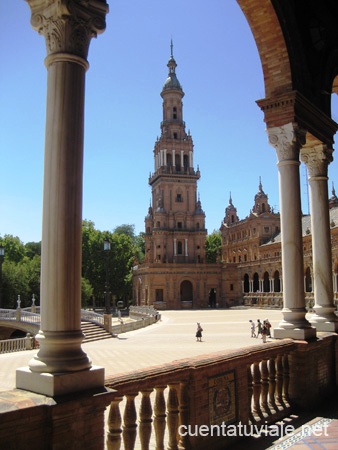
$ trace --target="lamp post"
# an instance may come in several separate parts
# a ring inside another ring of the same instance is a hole
[[[5,252],[5,248],[1,245],[0,246],[0,308],[2,308],[3,307],[2,302],[3,287],[2,272],[2,265],[4,261]]]
[[[103,244],[103,248],[106,255],[106,260],[105,269],[106,273],[105,286],[105,314],[111,314],[110,302],[109,281],[108,272],[108,268],[109,254],[111,249],[111,245],[109,241],[105,239]]]

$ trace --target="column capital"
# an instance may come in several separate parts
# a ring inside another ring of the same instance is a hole
[[[302,145],[304,145],[306,132],[297,125],[298,124],[289,123],[279,127],[272,127],[267,129],[269,139],[269,143],[276,149],[278,160],[278,162],[294,160],[292,161],[299,161],[299,152]]]
[[[315,177],[323,177],[327,178],[327,172],[328,166],[333,160],[333,149],[328,148],[326,144],[321,144],[310,147],[306,147],[302,148],[301,153],[301,159],[307,166],[310,178]]]
[[[38,33],[44,35],[46,40],[47,55],[59,53],[72,54],[84,59],[87,58],[89,46],[91,38],[96,36],[104,31],[106,26],[105,17],[108,11],[108,6],[105,0],[26,0],[30,6],[31,12],[31,25]]]

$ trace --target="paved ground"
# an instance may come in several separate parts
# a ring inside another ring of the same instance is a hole
[[[106,376],[160,364],[183,358],[220,351],[226,349],[233,349],[262,343],[261,338],[255,339],[251,338],[249,319],[255,320],[269,318],[273,327],[277,325],[281,318],[281,312],[277,310],[261,310],[235,309],[227,310],[210,309],[206,310],[180,311],[167,311],[163,312],[161,321],[148,327],[122,334],[116,339],[97,341],[83,344],[83,349],[91,359],[94,365],[103,366],[106,370]],[[15,388],[15,371],[17,367],[27,366],[29,361],[37,351],[20,352],[0,355],[0,391]],[[196,342],[195,334],[198,322],[202,323],[203,331],[202,342]]]
[[[274,328],[282,318],[280,310],[240,309],[222,310],[215,309],[186,311],[167,311],[163,312],[161,321],[146,328],[122,334],[118,338],[86,343],[82,347],[92,360],[93,364],[105,367],[107,378],[111,375],[173,361],[178,359],[230,349],[261,344],[261,339],[251,338],[249,319],[255,320],[268,318]],[[316,423],[325,420],[329,420],[329,436],[321,436],[307,435],[301,432],[270,448],[275,450],[286,449],[299,450],[310,449],[336,449],[338,438],[338,421],[333,419],[337,419],[337,408],[335,403],[333,409],[327,408],[303,418],[306,422]],[[0,355],[0,391],[15,388],[15,371],[17,367],[27,366],[29,361],[37,351],[36,350]],[[265,439],[251,439],[233,448],[237,450],[251,448],[251,450],[266,449],[274,443]],[[196,342],[195,334],[198,321],[204,327],[202,342]]]

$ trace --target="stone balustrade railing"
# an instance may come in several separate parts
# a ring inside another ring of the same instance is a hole
[[[240,430],[240,425],[252,426],[262,424],[266,426],[273,423],[290,414],[289,386],[290,378],[289,355],[295,346],[294,341],[284,340],[235,351],[231,351],[177,361],[164,365],[117,376],[106,380],[106,386],[117,390],[115,397],[110,406],[107,436],[107,449],[112,450],[127,450],[155,448],[162,449],[214,448],[229,438],[223,434],[210,436],[208,432],[212,427],[235,426]],[[203,427],[204,435],[198,435],[199,427]]]
[[[23,338],[9,339],[0,341],[0,354],[5,353],[15,352],[19,351],[30,350],[34,348],[34,337],[29,334],[27,334],[27,336]]]
[[[129,309],[129,317],[133,318],[144,317],[151,317],[153,316],[159,318],[160,316],[158,310],[157,310],[152,306],[130,306]]]
[[[283,293],[281,292],[275,293],[277,292],[257,292],[255,293],[248,293],[243,295],[243,305],[248,306],[270,308],[283,308]],[[313,306],[314,302],[314,293],[305,293],[305,301],[307,310],[311,310]]]

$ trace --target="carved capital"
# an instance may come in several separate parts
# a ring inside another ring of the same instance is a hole
[[[40,34],[44,35],[46,40],[47,55],[58,53],[67,53],[75,55],[85,59],[87,58],[89,46],[91,38],[104,31],[106,26],[105,17],[108,10],[108,6],[105,0],[27,0],[31,10],[31,25]]]
[[[308,169],[309,177],[327,177],[327,172],[328,166],[333,159],[332,154],[333,150],[328,148],[325,144],[321,144],[316,146],[301,149],[301,159],[306,165]]]
[[[269,138],[269,143],[276,149],[278,160],[278,162],[287,161],[285,160],[299,161],[299,152],[301,147],[305,142],[305,131],[301,129],[295,124],[290,123],[279,127],[268,128],[267,130]]]

